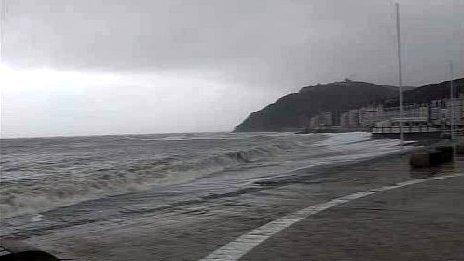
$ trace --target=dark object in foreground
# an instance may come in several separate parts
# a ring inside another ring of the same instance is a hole
[[[54,261],[61,260],[56,257],[44,251],[39,250],[33,247],[17,241],[13,241],[2,239],[0,249],[0,261]]]
[[[420,168],[434,166],[444,163],[453,161],[454,148],[451,146],[439,146],[435,150],[427,151],[423,151],[412,154],[410,158],[410,165],[415,168]]]
[[[3,261],[53,261],[60,260],[52,255],[43,251],[37,250],[28,250],[30,251],[25,251],[13,253],[10,253],[3,256],[0,256],[0,260]]]

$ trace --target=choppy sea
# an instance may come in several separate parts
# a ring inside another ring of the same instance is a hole
[[[369,133],[354,132],[337,134],[247,133],[207,133],[66,137],[21,139],[1,139],[1,159],[0,210],[3,219],[12,217],[29,215],[34,216],[42,212],[65,206],[70,206],[85,202],[112,200],[116,195],[135,194],[143,194],[145,199],[153,195],[153,200],[135,200],[130,205],[130,210],[137,211],[141,209],[163,207],[181,202],[212,195],[217,196],[242,190],[271,179],[283,180],[287,177],[296,177],[304,170],[305,176],[311,168],[349,163],[400,151],[397,140],[373,140]]]

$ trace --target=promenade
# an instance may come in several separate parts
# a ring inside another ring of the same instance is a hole
[[[246,254],[241,260],[464,260],[464,176],[444,179],[432,179],[425,182],[371,195],[365,198],[354,200],[343,205],[334,207],[298,222],[287,229],[273,236]]]

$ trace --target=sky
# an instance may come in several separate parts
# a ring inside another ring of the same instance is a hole
[[[230,131],[253,111],[258,110],[286,94],[297,91],[304,86],[350,79],[390,85],[397,85],[396,31],[394,2],[389,0],[126,0],[2,0],[5,5],[2,28],[2,44],[0,72],[1,102],[1,138],[143,133]],[[464,76],[464,0],[400,0],[401,12],[401,28],[404,84],[414,86],[444,81],[450,78],[449,61],[453,61],[455,78]]]

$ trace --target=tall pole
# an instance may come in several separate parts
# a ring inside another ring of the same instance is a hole
[[[400,143],[402,147],[404,144],[404,138],[403,123],[404,113],[403,106],[402,75],[402,71],[401,52],[401,48],[400,27],[400,20],[399,3],[395,3],[396,9],[396,14],[397,36],[397,45],[398,67],[398,75],[399,95],[399,99],[400,105],[399,103],[400,111]]]
[[[454,141],[455,137],[454,125],[454,116],[455,118],[454,107],[455,102],[454,99],[454,93],[453,74],[454,74],[453,69],[453,64],[451,60],[449,64],[450,68],[450,136],[452,141]]]
[[[0,28],[1,32],[0,41],[0,63],[2,63],[4,59],[4,52],[5,46],[4,48],[5,40],[5,29],[6,11],[6,0],[2,0],[2,5],[0,21]]]

